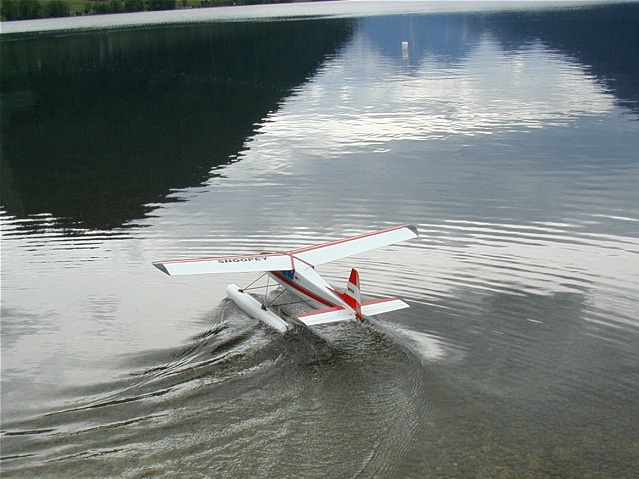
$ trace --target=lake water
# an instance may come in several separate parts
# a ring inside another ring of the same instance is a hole
[[[639,4],[357,3],[322,4],[315,19],[310,5],[280,5],[273,20],[256,22],[264,6],[223,10],[222,21],[210,10],[166,13],[102,18],[98,30],[75,19],[57,20],[58,32],[10,33],[4,23],[1,37],[2,229],[2,476],[7,477],[328,477],[626,478],[639,472],[639,26]],[[416,240],[319,267],[331,283],[344,286],[351,266],[359,268],[364,295],[398,295],[412,307],[365,322],[297,328],[284,337],[249,318],[225,298],[226,283],[249,284],[256,275],[166,277],[150,265],[154,260],[291,249],[404,223],[415,224],[422,235]],[[14,29],[35,30],[50,23],[14,23]]]

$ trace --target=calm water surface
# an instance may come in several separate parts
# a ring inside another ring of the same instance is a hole
[[[610,477],[632,477],[639,469],[639,85],[639,4],[573,5],[520,4],[516,9],[485,4],[451,10],[409,2],[372,16],[356,13],[255,23],[251,7],[228,22],[181,19],[182,24],[113,29],[33,34],[3,34],[1,39],[2,179],[0,219],[2,227],[2,477]],[[283,337],[244,315],[224,297],[227,282],[250,283],[255,275],[168,278],[150,265],[158,259],[290,249],[402,223],[416,224],[420,239],[320,267],[323,276],[341,287],[353,265],[359,269],[366,295],[399,295],[412,307],[368,322],[296,329]]]

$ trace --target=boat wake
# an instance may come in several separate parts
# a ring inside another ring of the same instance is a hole
[[[294,327],[283,336],[248,317],[229,300],[223,300],[210,327],[178,351],[157,351],[126,360],[129,373],[121,380],[75,393],[76,401],[69,407],[3,426],[3,472],[13,477],[109,476],[114,477],[138,477],[145,474],[177,474],[191,476],[200,474],[203,463],[207,465],[206,475],[230,477],[317,477],[330,468],[336,476],[365,477],[388,474],[402,457],[410,453],[428,405],[422,362],[376,324],[341,323],[314,328]]]

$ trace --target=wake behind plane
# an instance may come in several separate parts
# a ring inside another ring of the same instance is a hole
[[[314,311],[296,315],[297,319],[307,326],[349,320],[362,321],[365,316],[371,316],[410,307],[405,302],[397,298],[388,298],[362,301],[359,286],[359,272],[352,268],[345,292],[340,292],[327,283],[315,270],[315,266],[418,237],[417,229],[410,224],[385,229],[335,241],[284,252],[161,261],[152,264],[170,276],[216,273],[264,272],[284,289],[292,293],[313,307]],[[281,332],[286,332],[291,326],[273,308],[259,301],[244,289],[230,283],[227,287],[227,294],[245,313]]]

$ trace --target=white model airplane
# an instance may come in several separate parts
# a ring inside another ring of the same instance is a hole
[[[154,262],[153,265],[168,275],[183,275],[212,273],[265,272],[285,289],[291,292],[317,309],[311,312],[297,315],[297,319],[307,326],[346,320],[362,320],[364,316],[370,316],[409,307],[404,301],[396,298],[388,298],[362,302],[360,296],[358,270],[352,269],[345,293],[339,292],[328,284],[315,270],[315,266],[332,261],[413,238],[418,236],[417,229],[409,224],[386,229],[336,241],[280,253],[267,253],[250,255],[174,260]],[[244,311],[252,317],[265,323],[281,332],[289,330],[289,324],[271,309],[235,284],[228,284],[227,289],[228,296]]]

